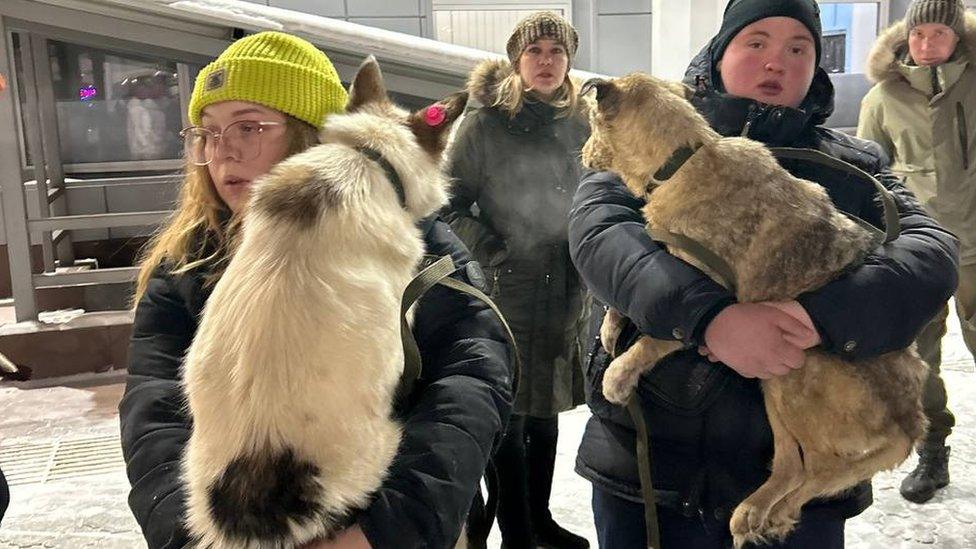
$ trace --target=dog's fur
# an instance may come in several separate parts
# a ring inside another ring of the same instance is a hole
[[[435,128],[424,123],[423,111],[411,114],[389,102],[376,61],[369,59],[356,76],[346,114],[330,116],[320,134],[322,144],[282,162],[256,184],[248,204],[239,247],[209,299],[185,364],[185,388],[194,425],[183,464],[188,494],[188,527],[199,548],[290,548],[318,537],[329,537],[349,524],[353,511],[363,508],[382,481],[400,443],[401,428],[391,417],[393,398],[404,365],[399,320],[402,292],[414,274],[426,248],[415,222],[434,213],[447,202],[449,181],[439,168],[446,134],[466,103],[467,93],[454,94],[441,102],[448,116]],[[356,149],[363,145],[379,151],[401,177],[406,197],[405,209],[382,168]]]
[[[741,302],[786,301],[829,282],[870,248],[870,234],[836,210],[822,186],[790,176],[762,144],[743,138],[721,138],[687,100],[691,91],[683,85],[636,73],[614,81],[595,81],[598,106],[592,117],[592,136],[583,149],[583,160],[590,168],[616,171],[635,195],[648,199],[643,213],[652,227],[692,237],[725,260],[737,278],[736,296]],[[801,369],[762,382],[766,409],[775,439],[771,477],[735,509],[730,525],[736,546],[784,538],[793,528],[803,504],[816,497],[834,495],[904,461],[927,427],[920,400],[927,368],[912,348],[854,362],[811,348]],[[657,340],[644,336],[609,365],[602,388],[607,399],[620,404],[628,400],[641,374],[666,355],[682,348],[682,342]],[[669,180],[654,185],[651,178],[679,146],[702,146]],[[612,354],[623,317],[611,310],[601,330],[604,347]],[[708,270],[707,266],[678,248],[671,253]]]

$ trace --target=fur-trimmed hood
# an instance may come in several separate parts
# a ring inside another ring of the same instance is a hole
[[[499,59],[487,59],[479,63],[473,68],[468,77],[467,86],[470,97],[476,100],[483,106],[491,106],[497,98],[497,87],[507,77],[512,74],[513,68],[509,60],[497,58]],[[590,108],[590,102],[583,97],[577,104],[579,114],[585,116]],[[569,76],[576,84],[578,90],[582,85],[582,81],[574,76]]]
[[[877,39],[868,57],[867,73],[872,82],[879,82],[892,79],[901,78],[901,73],[898,67],[904,60],[908,50],[906,23],[902,20],[886,29]],[[976,62],[976,15],[971,11],[966,11],[964,15],[965,21],[965,30],[957,47],[956,59],[963,57],[971,62]]]
[[[488,106],[492,105],[497,97],[497,86],[512,73],[512,66],[507,59],[488,59],[481,62],[470,72],[467,83],[467,88],[471,97],[483,105]]]

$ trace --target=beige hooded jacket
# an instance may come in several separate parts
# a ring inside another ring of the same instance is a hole
[[[964,33],[953,57],[946,63],[935,67],[915,66],[908,54],[907,34],[904,21],[893,25],[879,37],[869,57],[868,75],[876,84],[863,99],[857,135],[877,142],[887,151],[893,162],[892,171],[906,178],[906,184],[933,217],[959,237],[961,265],[976,264],[976,65],[976,14],[967,11]]]

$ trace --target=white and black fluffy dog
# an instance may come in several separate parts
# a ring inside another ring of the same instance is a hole
[[[194,426],[183,464],[188,496],[188,527],[199,548],[288,548],[342,529],[381,484],[400,442],[400,427],[391,417],[394,394],[404,365],[399,321],[402,292],[416,271],[426,248],[415,223],[439,210],[447,201],[449,182],[439,166],[449,127],[465,108],[466,93],[455,94],[438,103],[433,118],[427,109],[411,114],[389,101],[377,63],[371,58],[364,63],[354,81],[346,114],[331,116],[321,132],[321,145],[285,160],[255,184],[245,217],[238,249],[208,301],[185,364],[185,388]],[[363,147],[379,152],[403,182],[399,192],[379,163],[362,152]]]

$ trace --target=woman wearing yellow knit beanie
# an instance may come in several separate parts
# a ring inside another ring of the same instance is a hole
[[[184,523],[186,512],[178,463],[189,439],[190,419],[184,409],[181,362],[193,338],[203,306],[229,258],[231,236],[254,181],[270,171],[275,164],[318,143],[318,132],[330,114],[343,111],[348,97],[328,56],[303,39],[280,32],[263,32],[237,40],[198,74],[187,111],[191,126],[181,132],[185,145],[185,174],[175,211],[144,249],[135,293],[136,310],[129,356],[127,389],[120,407],[122,442],[132,489],[128,500],[150,547],[182,547],[190,542]]]
[[[253,183],[283,159],[317,144],[319,132],[330,115],[344,111],[348,97],[328,57],[305,40],[279,32],[263,32],[238,40],[199,73],[188,109],[189,127],[182,132],[186,147],[186,173],[175,213],[146,247],[139,274],[126,390],[119,407],[123,450],[132,487],[128,501],[150,549],[193,546],[185,524],[188,509],[179,466],[190,437],[192,423],[183,384],[182,361],[194,337],[202,311],[235,246],[229,245]],[[415,387],[410,404],[399,411],[404,426],[399,452],[373,502],[353,516],[341,517],[349,526],[333,539],[313,541],[301,549],[392,547],[446,547],[455,543],[495,437],[503,428],[511,404],[507,345],[487,336],[495,328],[483,307],[455,295],[432,292],[416,307],[415,331],[424,359],[424,380]],[[296,515],[317,513],[300,493],[281,493],[280,504],[256,511],[268,520],[259,524],[234,516],[226,517],[243,539],[274,537],[283,523]],[[468,253],[444,222],[431,219],[420,223],[428,251],[454,257],[465,273]],[[227,415],[236,413],[228,404]]]

